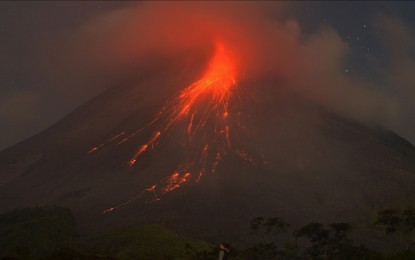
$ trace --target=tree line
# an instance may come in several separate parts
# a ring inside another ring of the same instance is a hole
[[[415,210],[411,208],[401,209],[386,209],[378,211],[372,224],[374,228],[380,230],[386,235],[393,236],[405,245],[405,250],[386,256],[369,248],[362,244],[357,246],[353,242],[350,236],[354,229],[352,225],[348,223],[333,223],[325,225],[317,222],[312,222],[295,229],[292,225],[277,217],[266,218],[262,217],[256,217],[250,221],[250,232],[253,238],[253,245],[242,253],[248,259],[325,259],[409,259],[415,259]]]
[[[17,209],[0,215],[0,259],[153,259],[217,259],[218,253],[218,248],[216,244],[183,236],[176,233],[160,225],[139,225],[119,230],[109,231],[86,238],[80,236],[77,230],[75,219],[69,209],[57,207],[31,208]],[[377,212],[372,223],[373,227],[386,235],[405,245],[405,250],[388,254],[378,252],[363,245],[355,245],[351,238],[354,228],[351,224],[342,222],[327,224],[312,222],[300,227],[295,227],[279,217],[255,217],[247,225],[251,233],[244,240],[248,242],[244,248],[231,247],[231,259],[261,260],[274,259],[348,259],[415,259],[415,210],[411,208],[403,209],[384,209]]]

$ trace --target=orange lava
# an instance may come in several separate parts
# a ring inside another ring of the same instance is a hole
[[[175,98],[166,103],[152,121],[140,129],[130,133],[121,132],[108,141],[120,145],[127,142],[143,130],[152,127],[154,131],[148,141],[140,145],[128,162],[129,166],[133,167],[137,162],[140,156],[157,146],[161,138],[165,138],[173,126],[183,127],[184,138],[183,147],[190,149],[186,158],[176,169],[172,174],[153,185],[143,190],[136,196],[117,206],[106,209],[103,213],[108,213],[118,208],[129,204],[138,199],[143,199],[152,194],[152,201],[158,201],[163,196],[181,187],[192,180],[196,183],[206,174],[215,172],[220,162],[230,153],[236,153],[245,161],[254,163],[253,159],[246,153],[240,150],[234,150],[231,145],[232,138],[231,131],[238,127],[237,117],[233,117],[234,106],[230,106],[231,99],[235,96],[237,88],[237,70],[231,51],[220,41],[216,41],[215,46],[215,51],[200,78],[182,90]],[[87,153],[94,153],[109,142],[91,148]]]
[[[152,192],[154,192],[157,186],[155,185],[154,185],[146,189],[145,190],[145,191]]]
[[[103,214],[106,214],[111,212],[115,209],[112,207],[110,208],[109,208],[103,211]]]
[[[241,150],[237,150],[235,151],[240,157],[240,158],[244,159],[243,160],[252,164],[255,164],[255,162],[254,158],[253,158],[248,154]]]
[[[226,48],[224,44],[218,41],[215,46],[215,52],[201,78],[190,85],[180,92],[173,106],[169,108],[164,107],[152,123],[162,120],[164,114],[167,113],[167,121],[165,126],[160,127],[161,131],[156,131],[147,143],[142,144],[128,163],[131,167],[136,164],[138,157],[147,151],[149,147],[155,145],[155,141],[163,134],[168,131],[174,125],[180,121],[184,121],[186,125],[186,131],[189,136],[190,143],[195,132],[203,128],[211,115],[216,116],[222,123],[220,129],[211,129],[215,132],[223,133],[221,137],[228,146],[230,146],[230,128],[227,122],[230,116],[228,109],[230,99],[236,86],[236,68],[230,53]],[[207,158],[207,143],[201,150],[202,158]],[[129,139],[125,138],[118,143],[119,145]]]
[[[221,42],[216,42],[216,51],[202,77],[182,91],[179,96],[179,103],[173,121],[183,117],[187,116],[196,109],[195,106],[203,99],[209,98],[210,104],[214,110],[223,110],[222,114],[228,116],[228,104],[233,90],[236,86],[236,68],[230,54]]]
[[[155,132],[148,142],[140,147],[132,158],[129,162],[129,165],[132,166],[136,163],[138,157],[146,151],[150,146],[154,145],[154,144],[159,137],[161,133],[162,132],[158,131],[156,132]]]
[[[182,175],[179,174],[181,173],[175,172],[167,179],[167,185],[163,188],[163,192],[166,192],[164,193],[170,192],[178,188],[184,183],[186,183],[189,179],[191,174],[190,173],[186,173]]]
[[[103,143],[98,146],[92,148],[88,151],[88,155],[89,154],[93,153],[97,151],[103,147],[113,142],[126,133],[124,132],[122,132],[118,134],[113,137],[104,143]]]

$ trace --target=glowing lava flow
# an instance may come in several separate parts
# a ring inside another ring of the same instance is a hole
[[[164,115],[165,123],[159,130],[155,131],[149,141],[141,146],[134,155],[129,162],[129,166],[134,166],[141,155],[147,151],[150,146],[154,146],[159,138],[174,126],[184,123],[185,131],[189,138],[189,144],[201,142],[201,146],[197,162],[190,160],[193,162],[186,162],[178,167],[183,169],[180,175],[180,170],[176,170],[170,178],[170,182],[161,190],[166,193],[174,190],[190,180],[190,164],[194,169],[198,165],[199,179],[204,173],[208,171],[207,166],[212,173],[219,162],[225,150],[225,146],[230,146],[230,128],[228,121],[230,117],[230,113],[228,109],[230,100],[237,86],[236,81],[236,69],[233,61],[229,53],[221,42],[217,42],[215,52],[207,67],[206,71],[202,74],[201,78],[190,85],[180,92],[178,96],[170,107],[164,107],[153,122],[161,121]],[[215,133],[214,136],[205,140],[193,140],[197,132],[202,130]],[[207,164],[209,157],[209,153],[214,153],[212,165],[209,168]],[[213,129],[206,129],[206,125],[212,122],[213,120]]]
[[[180,173],[176,172],[175,171],[168,179],[167,184],[163,189],[163,190],[165,193],[170,192],[180,187],[180,185],[187,182],[190,177],[191,174],[189,173],[184,173],[181,177]]]
[[[130,134],[120,133],[110,140],[120,146],[145,128],[153,127],[156,129],[146,143],[141,144],[127,164],[132,167],[139,163],[140,156],[156,147],[161,138],[174,127],[182,127],[187,140],[187,147],[190,152],[189,157],[176,168],[170,176],[144,190],[137,196],[130,200],[115,207],[107,209],[104,213],[109,212],[116,208],[130,203],[134,200],[140,198],[144,192],[158,193],[158,197],[177,189],[192,179],[198,183],[203,175],[209,172],[213,173],[220,162],[228,153],[234,153],[245,161],[252,162],[251,157],[241,150],[231,149],[231,128],[239,123],[232,124],[232,114],[229,110],[231,99],[235,96],[237,88],[237,72],[235,64],[230,53],[220,41],[215,44],[215,52],[201,78],[182,90],[172,102],[168,102],[152,121],[144,127]],[[104,145],[94,147],[87,153],[94,153]]]
[[[172,106],[165,111],[159,113],[160,116],[167,112],[167,121],[164,127],[156,133],[158,138],[162,133],[169,131],[171,127],[184,123],[184,127],[188,136],[189,145],[195,143],[199,145],[199,155],[190,162],[185,163],[182,165],[199,165],[199,179],[208,169],[209,154],[213,154],[212,164],[209,168],[212,173],[222,156],[225,150],[225,146],[230,146],[230,126],[228,122],[230,117],[229,106],[230,101],[237,87],[236,74],[236,67],[229,52],[221,42],[217,42],[215,52],[206,69],[201,78],[190,85],[180,92]],[[130,162],[136,161],[139,155],[146,151],[146,147],[142,153],[140,149]],[[198,131],[204,132],[198,139],[194,137]],[[182,167],[184,172],[190,171],[189,167]],[[201,136],[211,135],[212,132],[214,136],[203,138]],[[153,143],[154,135],[149,143]]]
[[[205,127],[209,120],[213,121],[214,125],[208,130],[217,135],[212,139],[221,139],[225,142],[215,142],[217,151],[213,151],[212,147],[208,150],[214,152],[217,161],[223,156],[219,155],[224,151],[218,151],[218,144],[223,143],[230,147],[230,125],[227,123],[230,117],[229,106],[230,99],[234,93],[237,86],[236,81],[236,69],[233,61],[228,51],[221,42],[217,42],[215,52],[206,69],[201,78],[184,89],[173,102],[168,102],[169,106],[165,106],[150,123],[141,129],[129,135],[124,132],[118,134],[108,141],[89,150],[88,153],[94,153],[109,143],[114,141],[119,145],[127,141],[145,128],[164,120],[166,122],[154,132],[147,142],[140,146],[128,163],[130,166],[134,166],[141,155],[157,145],[157,141],[174,126],[183,122],[190,141],[197,132]],[[212,140],[206,140],[206,143],[202,145],[202,149],[201,153],[206,161],[209,143]],[[222,146],[219,150],[223,150]]]
[[[154,144],[159,137],[161,133],[160,131],[156,131],[148,142],[140,147],[138,151],[137,151],[133,157],[129,162],[129,165],[132,166],[136,163],[137,158],[143,153],[151,146]]]
[[[216,52],[202,78],[195,82],[180,93],[179,98],[179,103],[175,109],[170,124],[179,119],[190,116],[190,120],[188,129],[192,130],[194,124],[193,121],[196,112],[198,108],[196,106],[205,99],[208,98],[209,103],[207,104],[211,110],[206,112],[213,111],[222,115],[225,120],[229,114],[228,109],[229,101],[233,91],[236,87],[236,71],[233,63],[229,55],[222,44],[217,43]],[[203,122],[203,118],[198,123],[198,127]]]

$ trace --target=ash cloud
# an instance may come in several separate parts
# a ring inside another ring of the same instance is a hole
[[[48,106],[60,107],[60,116],[105,89],[114,85],[135,74],[137,67],[146,66],[151,60],[152,55],[167,56],[177,53],[191,54],[199,51],[208,54],[216,40],[221,40],[232,48],[240,76],[240,80],[260,78],[276,78],[275,87],[294,91],[342,115],[365,122],[377,123],[390,128],[415,144],[415,125],[410,118],[414,113],[415,92],[412,83],[415,79],[413,54],[415,46],[413,34],[399,18],[380,15],[374,18],[373,24],[387,56],[387,64],[373,56],[370,64],[379,76],[376,80],[358,78],[344,72],[344,61],[353,51],[329,25],[321,26],[312,33],[305,33],[300,23],[292,16],[288,16],[292,3],[275,3],[230,2],[222,3],[199,2],[169,3],[154,2],[122,5],[99,12],[91,12],[73,26],[44,37],[37,46],[38,54],[35,73],[39,88],[30,89],[40,101],[26,102],[21,99],[14,101],[25,103],[36,111],[47,111],[43,101],[52,99]],[[2,105],[0,117],[10,116],[17,112],[12,105]],[[2,101],[6,104],[14,103],[10,94],[10,100]],[[382,84],[378,84],[380,77]]]

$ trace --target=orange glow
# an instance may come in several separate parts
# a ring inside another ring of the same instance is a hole
[[[145,189],[145,191],[152,192],[154,192],[157,186],[155,185],[154,185],[149,188]]]
[[[237,70],[232,53],[222,41],[216,41],[215,46],[215,51],[200,78],[179,92],[176,98],[167,102],[153,119],[145,126],[126,135],[124,131],[112,138],[108,141],[120,145],[130,140],[143,130],[152,127],[156,128],[148,141],[140,145],[128,163],[131,167],[135,165],[140,156],[157,146],[161,137],[166,137],[171,128],[179,126],[183,128],[184,140],[183,147],[191,150],[185,161],[181,162],[173,173],[167,177],[161,179],[158,183],[143,190],[136,196],[125,202],[104,211],[104,214],[117,209],[139,199],[147,199],[142,195],[151,193],[153,197],[150,202],[158,201],[163,196],[192,181],[197,184],[206,174],[215,172],[220,162],[230,153],[236,153],[245,161],[254,162],[252,158],[245,152],[233,149],[231,143],[231,130],[238,128],[239,124],[231,114],[236,108],[230,106],[231,100],[236,95],[237,87]],[[90,149],[89,154],[96,151],[104,144]]]
[[[214,173],[215,172],[217,167],[219,163],[222,159],[221,153],[218,152],[216,155],[215,161],[213,163],[212,169],[212,173]]]
[[[239,150],[236,150],[236,153],[245,161],[250,163],[255,164],[255,160],[248,154],[243,151]]]
[[[105,209],[102,213],[103,214],[105,214],[110,213],[119,208],[130,204],[131,203],[141,198],[146,192],[153,193],[154,193],[157,187],[157,185],[154,185],[141,191],[138,195],[133,197],[127,201],[124,202],[116,206]]]
[[[106,214],[111,212],[115,209],[112,207],[110,208],[109,208],[103,211],[103,214]]]
[[[191,142],[193,134],[205,126],[208,119],[208,115],[218,115],[217,120],[221,121],[222,128],[212,130],[224,133],[224,137],[220,137],[230,147],[230,128],[227,123],[229,115],[228,108],[230,99],[236,86],[236,68],[231,55],[229,51],[222,42],[217,41],[215,45],[215,52],[201,78],[197,80],[179,93],[175,103],[172,107],[164,106],[162,109],[149,125],[150,125],[162,119],[166,114],[167,118],[166,124],[163,128],[163,133],[167,131],[177,122],[183,120],[186,124],[186,131],[189,136],[189,142]],[[134,155],[130,160],[128,164],[133,167],[136,163],[138,158],[150,148],[154,146],[156,141],[162,133],[161,131],[156,131],[147,143],[141,145]],[[201,161],[205,163],[208,156],[208,143],[201,150]],[[118,144],[125,142],[129,139],[124,137]]]
[[[205,173],[205,169],[202,169],[199,173],[199,174],[195,182],[198,183],[204,175]]]
[[[161,133],[162,132],[159,131],[155,132],[149,141],[145,144],[140,147],[129,162],[130,167],[131,166],[135,165],[136,162],[138,157],[146,151],[148,151],[147,150],[149,146],[153,146],[155,142],[159,137]]]
[[[122,140],[117,143],[117,145],[119,145],[127,141],[129,139],[127,138],[123,138]]]
[[[207,155],[209,147],[208,144],[205,144],[205,145],[202,151],[200,162],[205,163],[207,158]]]
[[[236,69],[230,54],[221,42],[216,42],[216,50],[214,55],[209,63],[207,69],[201,78],[182,91],[179,96],[179,103],[176,114],[172,120],[176,120],[183,117],[188,116],[191,111],[195,110],[195,107],[202,98],[210,97],[210,102],[214,109],[218,109],[222,110],[224,115],[228,116],[227,109],[229,100],[233,90],[236,86]]]
[[[92,148],[88,151],[88,155],[89,154],[93,153],[97,151],[104,146],[108,144],[113,142],[120,137],[126,133],[124,132],[122,132],[118,134],[113,137],[104,143],[103,143],[98,146]]]
[[[88,151],[88,154],[92,153],[98,150],[98,147],[94,147]]]
[[[167,180],[167,185],[163,188],[163,192],[168,193],[166,192],[170,192],[178,188],[184,183],[186,183],[189,179],[191,174],[190,173],[186,173],[182,175],[181,176],[178,172],[174,172]]]
[[[117,139],[121,136],[125,134],[125,132],[122,132],[116,135],[112,138],[108,141],[111,142]]]
[[[149,145],[145,144],[144,145],[143,144],[135,154],[131,160],[129,161],[129,165],[131,166],[135,165],[136,162],[138,157],[147,150],[148,146]]]

